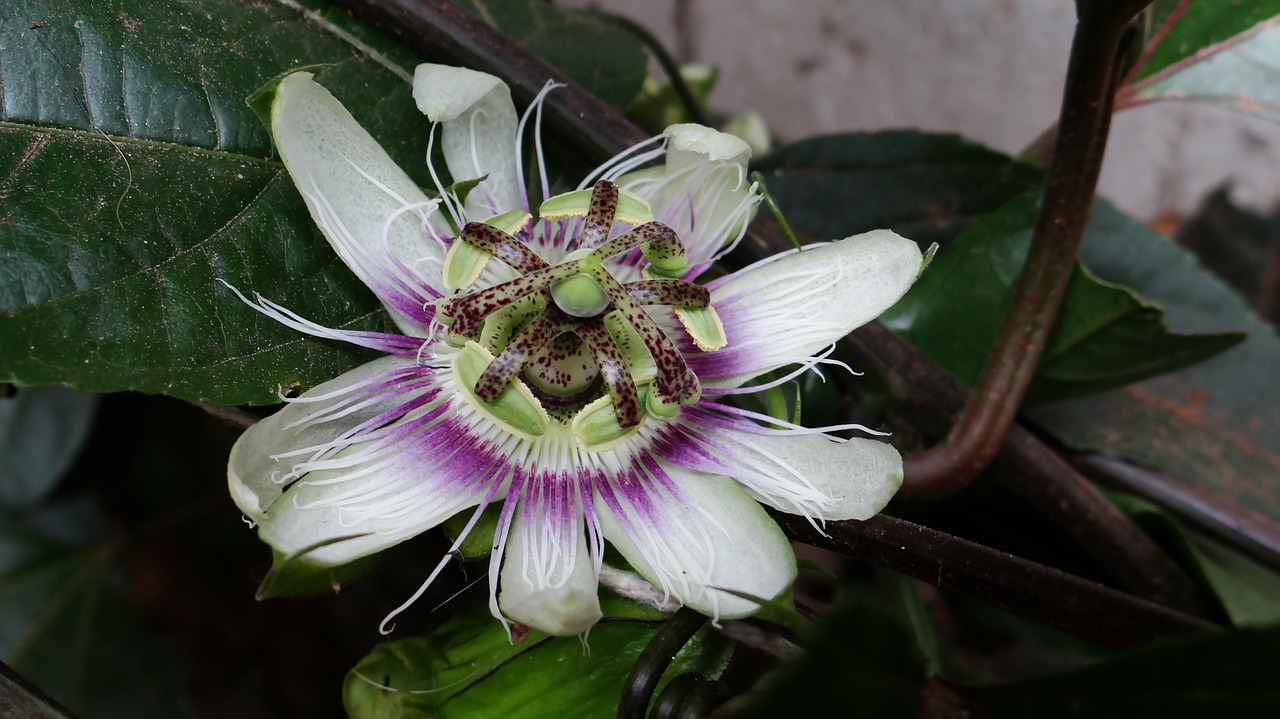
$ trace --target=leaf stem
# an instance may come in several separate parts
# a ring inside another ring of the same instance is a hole
[[[998,452],[1032,378],[1073,269],[1094,195],[1106,144],[1123,43],[1131,20],[1146,1],[1080,0],[1079,19],[1069,62],[1058,132],[1030,250],[1014,289],[1009,311],[977,385],[943,443],[907,459],[902,496],[913,499],[937,499],[963,489],[989,465]]]

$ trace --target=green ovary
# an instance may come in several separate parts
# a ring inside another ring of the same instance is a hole
[[[551,295],[559,308],[573,317],[588,318],[597,316],[609,306],[610,300],[596,280],[587,274],[580,273],[551,286]]]

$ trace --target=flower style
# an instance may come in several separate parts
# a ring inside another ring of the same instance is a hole
[[[889,444],[867,439],[843,440],[741,408],[730,398],[775,387],[826,361],[821,351],[898,300],[919,273],[923,257],[914,243],[884,230],[778,256],[700,285],[693,281],[742,238],[761,196],[744,178],[748,146],[731,136],[695,125],[679,125],[602,165],[572,192],[551,197],[537,128],[547,88],[520,119],[501,80],[470,70],[423,64],[414,75],[414,98],[435,127],[452,178],[477,182],[444,187],[432,168],[435,197],[429,198],[308,72],[290,74],[274,88],[268,121],[279,152],[317,224],[344,262],[380,298],[401,333],[352,332],[320,327],[259,296],[252,306],[297,330],[377,349],[386,355],[312,389],[245,432],[232,451],[228,468],[231,495],[270,546],[319,566],[339,565],[382,550],[469,510],[464,537],[488,506],[500,508],[488,572],[493,615],[559,635],[583,634],[601,617],[596,587],[606,540],[641,575],[679,601],[715,618],[751,615],[759,606],[741,595],[772,598],[787,590],[797,570],[790,545],[760,503],[816,521],[870,518],[887,503],[901,482],[901,458]],[[522,139],[532,119],[538,187],[527,187]],[[424,582],[424,589],[445,566],[447,555]]]

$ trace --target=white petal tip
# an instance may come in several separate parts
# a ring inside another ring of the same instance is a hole
[[[495,76],[469,69],[433,64],[421,64],[415,69],[413,85],[413,96],[419,109],[433,122],[445,122],[456,119],[498,87],[506,88],[505,84]]]
[[[585,633],[600,620],[602,614],[597,593],[589,593],[568,587],[537,590],[528,593],[518,592],[520,599],[514,602],[509,601],[507,590],[500,597],[500,609],[508,619],[540,630],[555,636],[577,636]]]
[[[712,162],[728,161],[744,162],[751,157],[751,147],[741,138],[697,124],[688,123],[669,126],[664,132],[670,140],[670,149],[696,153],[706,156]]]

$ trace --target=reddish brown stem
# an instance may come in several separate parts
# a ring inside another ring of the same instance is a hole
[[[914,499],[932,499],[947,496],[967,486],[994,459],[1014,418],[1041,355],[1073,269],[1095,191],[1107,139],[1122,42],[1128,23],[1144,3],[1081,2],[1079,6],[1080,17],[1070,58],[1057,137],[1031,247],[1013,292],[1009,311],[974,392],[962,410],[942,444],[908,458],[902,496]]]
[[[805,519],[792,515],[774,514],[782,528],[798,540],[907,575],[945,589],[963,594],[1109,648],[1124,648],[1170,636],[1214,629],[1215,624],[1033,562],[944,533],[883,514],[866,521],[829,522],[821,533]]]

